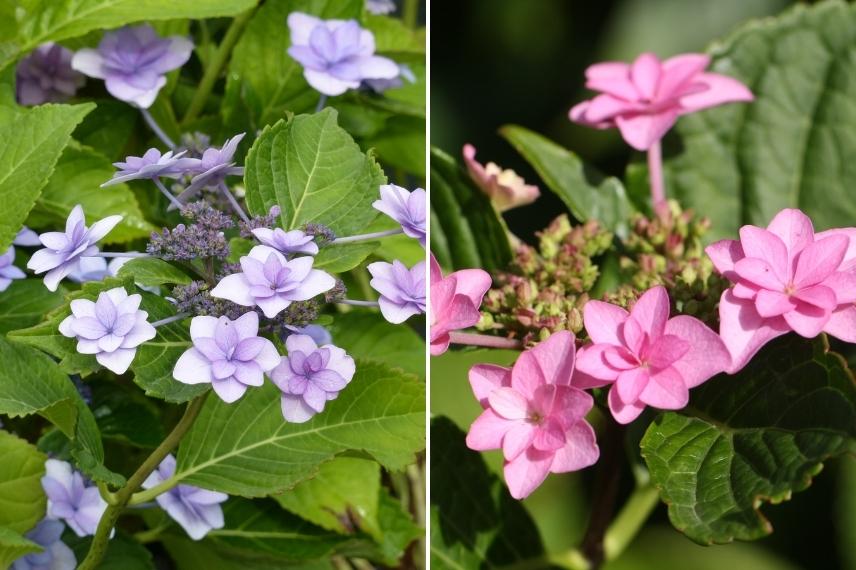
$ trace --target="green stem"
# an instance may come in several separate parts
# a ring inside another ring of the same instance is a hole
[[[418,25],[419,0],[404,0],[402,11],[402,20],[407,27],[415,30]]]
[[[157,541],[164,530],[168,529],[170,525],[168,522],[147,530],[138,532],[133,535],[134,539],[141,544],[146,544]]]
[[[622,554],[629,545],[659,503],[659,492],[652,483],[646,483],[638,486],[610,525],[605,534],[603,542],[606,560],[613,560]]]
[[[91,544],[88,554],[79,567],[79,570],[95,570],[100,564],[106,552],[112,531],[120,515],[128,504],[135,491],[140,487],[145,480],[160,464],[163,460],[177,445],[192,425],[199,413],[206,397],[207,393],[190,402],[186,408],[184,414],[172,431],[133,474],[128,480],[125,486],[115,493],[116,503],[108,506],[101,518]]]
[[[197,117],[203,110],[214,85],[226,64],[236,43],[240,38],[249,21],[255,12],[255,9],[251,9],[234,18],[224,37],[213,56],[212,60],[206,68],[191,102],[181,123],[186,125]]]

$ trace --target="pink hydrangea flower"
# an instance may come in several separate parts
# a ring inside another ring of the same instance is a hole
[[[474,326],[480,319],[479,308],[485,294],[491,285],[490,274],[480,269],[471,269],[461,270],[444,277],[436,259],[431,254],[430,259],[431,314],[431,355],[439,355],[446,351],[450,343],[450,331]]]
[[[470,384],[484,411],[472,425],[466,439],[468,447],[477,451],[502,449],[505,460],[504,476],[511,495],[517,499],[523,499],[533,492],[546,478],[548,474],[575,471],[594,464],[600,456],[594,431],[584,418],[594,404],[591,396],[572,384],[575,361],[575,338],[571,332],[562,331],[553,334],[550,338],[522,354],[511,369],[493,365],[476,365],[469,371]]]
[[[463,148],[463,156],[470,177],[476,184],[491,200],[500,211],[505,211],[520,206],[532,203],[541,195],[537,186],[526,184],[524,180],[511,169],[503,169],[491,161],[484,166],[475,160],[476,148],[467,143]]]
[[[798,209],[786,209],[779,212],[765,229],[749,225],[741,227],[739,240],[722,240],[707,247],[706,251],[718,271],[736,285],[722,294],[719,309],[721,335],[732,356],[731,373],[739,370],[770,340],[791,331],[810,339],[823,331],[848,342],[856,341],[856,228],[830,230],[815,234],[811,220]]]
[[[620,62],[605,62],[592,65],[586,71],[586,87],[602,93],[571,108],[570,120],[596,128],[618,128],[625,141],[636,150],[645,151],[660,140],[675,123],[679,116],[726,103],[752,100],[753,96],[750,90],[739,81],[728,76],[704,71],[710,63],[710,57],[703,54],[682,54],[661,62],[653,53],[643,53],[631,64]]]
[[[586,330],[594,343],[582,348],[577,359],[577,384],[587,388],[612,383],[607,401],[612,414],[619,423],[626,424],[638,417],[646,405],[662,409],[679,409],[688,405],[689,389],[699,385],[728,367],[731,360],[728,351],[719,336],[700,321],[690,316],[679,316],[669,319],[670,305],[667,291],[661,286],[656,286],[642,295],[629,313],[620,307],[600,301],[589,301],[584,307],[584,322]]]

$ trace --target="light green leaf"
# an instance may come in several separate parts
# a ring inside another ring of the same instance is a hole
[[[65,289],[60,289],[55,292],[48,291],[41,279],[24,279],[13,282],[9,288],[0,295],[0,335],[15,329],[33,326],[39,322],[45,315],[64,303]]]
[[[167,284],[189,284],[192,280],[185,272],[174,265],[160,259],[151,257],[132,259],[122,266],[118,273],[119,277],[132,279],[135,283],[144,286],[157,286]]]
[[[827,458],[856,450],[856,382],[840,356],[830,352],[822,338],[812,343],[794,334],[770,343],[738,374],[717,376],[693,391],[690,406],[684,411],[662,413],[649,427],[641,443],[642,453],[663,500],[669,505],[669,515],[673,525],[697,542],[704,544],[757,539],[772,533],[772,527],[758,510],[762,502],[776,503],[789,499],[792,493],[804,490],[821,470]]]
[[[376,546],[377,552],[368,555],[372,558],[380,561],[387,565],[394,567],[398,565],[401,558],[405,553],[409,545],[415,540],[424,536],[424,529],[420,528],[413,520],[411,515],[403,509],[400,500],[392,497],[386,487],[381,487],[378,508],[378,519],[381,533]]]
[[[280,392],[271,384],[250,390],[237,403],[225,404],[217,398],[209,398],[193,427],[183,440],[179,450],[176,477],[178,481],[241,496],[260,496],[284,491],[316,473],[319,466],[339,453],[350,450],[366,452],[389,469],[400,469],[412,461],[415,453],[425,446],[424,422],[425,404],[425,386],[416,379],[376,363],[357,361],[357,374],[336,400],[328,402],[325,410],[306,423],[297,424],[284,422],[280,407]]]
[[[0,194],[3,198],[3,215],[0,219],[0,250],[5,251],[21,228],[52,172],[75,127],[95,106],[91,104],[76,105],[42,105],[26,110],[13,107],[0,107],[0,137],[4,141],[0,148]]]
[[[364,155],[348,133],[337,125],[337,111],[328,108],[319,113],[311,115],[301,115],[266,128],[250,150],[245,165],[246,202],[252,214],[265,215],[274,204],[281,207],[281,223],[285,229],[298,228],[309,222],[327,225],[339,236],[358,234],[377,214],[370,204],[379,197],[379,186],[386,183],[386,177],[372,157]]]
[[[25,538],[18,533],[8,528],[0,527],[0,568],[6,569],[16,560],[30,553],[39,552],[43,549],[39,545]]]
[[[395,116],[388,119],[380,132],[365,141],[366,145],[375,149],[380,160],[385,164],[405,171],[412,174],[421,179],[425,178],[425,163],[426,141],[425,120],[421,117]]]
[[[45,472],[44,466],[47,456],[39,451],[36,447],[8,432],[0,430],[0,456],[3,460],[0,464],[0,527],[24,534],[35,526],[45,515],[46,499],[40,480]]]
[[[381,246],[380,242],[374,241],[367,242],[347,243],[339,245],[333,245],[327,246],[321,249],[316,257],[313,266],[316,269],[322,269],[325,271],[333,273],[341,273],[355,268],[376,250]]]
[[[585,221],[591,219],[597,219],[606,227],[620,234],[626,233],[628,219],[632,211],[632,207],[627,197],[622,183],[614,177],[591,181],[592,173],[586,171],[585,165],[576,155],[546,138],[525,128],[514,125],[506,125],[500,129],[500,134],[529,162],[546,184],[566,205],[577,220]]]

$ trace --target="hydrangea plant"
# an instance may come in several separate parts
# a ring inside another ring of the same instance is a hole
[[[426,235],[425,150],[424,33],[389,13],[388,6],[363,0],[270,2],[252,0],[116,3],[94,0],[84,4],[40,3],[19,7],[0,32],[0,135],[0,195],[5,200],[0,231],[0,456],[15,469],[0,469],[0,569],[151,568],[247,567],[422,567],[425,424]],[[385,295],[371,287],[372,267],[408,268],[392,303],[406,304],[407,319],[391,318]],[[411,142],[389,146],[387,124]],[[383,90],[366,80],[391,81]]]

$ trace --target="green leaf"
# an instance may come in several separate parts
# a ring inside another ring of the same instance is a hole
[[[135,388],[111,381],[100,382],[94,387],[91,407],[102,438],[115,440],[142,448],[155,448],[161,443],[165,436],[157,408]]]
[[[60,289],[56,292],[52,292],[47,289],[41,279],[25,279],[14,281],[9,288],[0,295],[0,335],[15,329],[33,326],[39,322],[45,315],[64,303],[64,290]]]
[[[779,210],[789,207],[800,208],[811,217],[817,229],[854,225],[856,202],[852,198],[852,189],[856,183],[856,169],[852,169],[850,158],[856,151],[856,139],[846,135],[856,129],[856,110],[850,103],[856,96],[856,84],[847,80],[856,72],[853,46],[856,41],[856,6],[831,0],[813,6],[799,5],[778,17],[751,22],[709,50],[713,58],[711,70],[739,79],[754,92],[755,102],[731,104],[683,117],[675,130],[678,137],[668,138],[664,147],[667,194],[705,214],[712,222],[709,239],[733,238],[742,224],[766,225]]]
[[[424,425],[425,399],[424,385],[414,378],[375,363],[358,361],[356,375],[336,400],[328,402],[325,410],[306,423],[295,424],[284,421],[280,410],[280,392],[270,383],[251,390],[237,403],[226,404],[216,398],[209,398],[196,422],[182,442],[179,450],[176,477],[178,481],[241,496],[259,496],[281,492],[316,473],[319,466],[339,453],[350,450],[366,452],[389,469],[400,469],[413,461],[415,453],[425,447]]]
[[[372,157],[364,155],[348,133],[337,125],[337,111],[328,108],[318,114],[297,116],[288,121],[280,121],[264,130],[251,149],[245,163],[246,204],[253,214],[264,215],[275,205],[281,206],[281,225],[287,229],[298,228],[309,222],[324,224],[341,237],[358,233],[378,215],[371,205],[378,197],[378,187],[386,182],[385,175]]]
[[[420,117],[396,116],[387,120],[382,131],[364,141],[366,145],[374,148],[383,163],[410,173],[421,179],[425,178],[425,158],[426,144],[425,119]]]
[[[506,125],[500,129],[500,133],[527,161],[536,171],[550,190],[556,194],[566,205],[575,218],[582,221],[593,219],[600,221],[606,227],[620,234],[626,233],[628,221],[632,208],[621,182],[613,177],[591,181],[592,173],[587,172],[585,165],[576,155],[546,138],[525,128],[514,125]]]
[[[856,450],[856,383],[841,357],[829,351],[823,338],[811,343],[794,334],[770,343],[738,374],[717,376],[693,391],[690,405],[685,411],[662,413],[649,427],[641,443],[642,453],[663,500],[669,505],[669,515],[673,525],[695,541],[704,544],[756,539],[772,533],[772,526],[757,509],[762,502],[778,503],[807,487],[829,457]]]
[[[444,265],[450,265],[456,269],[480,267],[488,270],[504,268],[511,258],[511,249],[505,226],[487,196],[477,189],[453,158],[436,148],[432,148],[430,157],[431,179],[431,251],[441,251],[439,258]]]
[[[328,272],[335,273],[341,273],[355,268],[376,250],[380,247],[381,243],[376,241],[348,243],[338,245],[333,245],[327,246],[321,249],[316,257],[313,266],[316,269],[322,269]]]
[[[18,533],[8,528],[0,527],[0,568],[6,569],[16,560],[30,553],[39,552],[43,549],[39,545],[25,538]]]
[[[412,30],[399,19],[383,15],[369,14],[365,15],[364,27],[374,33],[376,51],[390,56],[411,54],[425,56],[425,30]]]
[[[0,430],[0,456],[3,460],[0,464],[0,527],[24,534],[31,529],[45,516],[46,499],[40,480],[45,472],[44,466],[47,456],[39,451],[36,447],[8,432]]]
[[[552,568],[544,559],[544,549],[534,523],[521,503],[512,498],[502,482],[489,471],[480,454],[467,448],[464,441],[466,435],[447,418],[437,417],[431,422],[431,555],[430,559],[431,567],[440,570],[451,570],[493,568],[520,563],[520,568]]]
[[[72,105],[52,105],[48,104],[28,109],[5,107],[0,108],[0,136],[4,142],[0,150],[0,194],[3,198],[3,215],[0,219],[0,250],[5,251],[21,228],[52,172],[74,128],[96,106],[92,104]],[[0,47],[0,58],[2,58],[2,47]]]
[[[73,143],[66,148],[58,162],[55,170],[37,202],[30,224],[36,227],[63,227],[66,219],[74,206],[80,203],[90,224],[111,215],[123,215],[123,220],[104,238],[103,243],[122,243],[140,238],[148,238],[155,227],[145,220],[134,193],[124,183],[104,188],[99,185],[110,179],[115,171],[109,159],[91,149]]]
[[[19,11],[15,15],[18,21],[17,32],[14,38],[0,42],[0,69],[12,62],[18,55],[28,51],[43,43],[71,38],[96,30],[109,29],[144,20],[165,20],[183,18],[209,18],[235,15],[254,6],[258,0],[208,0],[193,2],[178,2],[171,0],[22,0],[16,4]]]
[[[110,539],[105,556],[98,566],[98,570],[154,570],[155,566],[150,552],[145,546],[122,534],[118,535]],[[62,539],[73,551],[78,562],[82,562],[88,553],[92,541],[91,537],[79,538],[71,531],[66,531]]]
[[[100,99],[95,101],[97,108],[96,112],[88,115],[74,131],[73,138],[82,144],[89,147],[113,161],[125,158],[124,151],[140,117],[139,111],[125,102],[113,99]]]
[[[132,279],[135,283],[146,287],[168,284],[179,284],[184,285],[189,284],[192,280],[185,272],[174,265],[160,259],[151,257],[132,259],[122,266],[118,273],[119,277]]]

